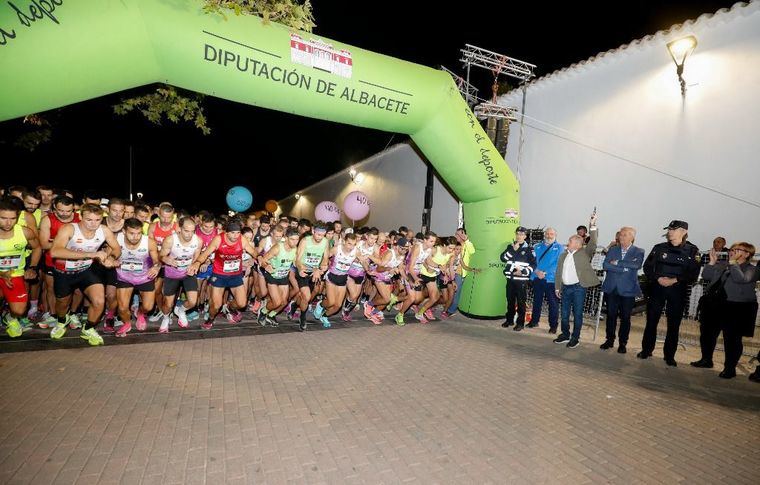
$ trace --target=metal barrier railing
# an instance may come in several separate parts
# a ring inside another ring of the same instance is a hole
[[[704,293],[708,285],[704,280],[700,279],[688,288],[687,293],[687,303],[684,307],[684,313],[679,332],[679,346],[685,348],[690,346],[699,348],[700,344],[699,338],[700,334],[700,323],[697,319],[697,306],[700,298]],[[744,355],[752,356],[756,356],[760,350],[760,331],[754,338],[743,338]],[[657,337],[658,341],[664,341],[666,328],[666,325],[659,325]],[[723,351],[722,336],[718,340],[717,350]],[[760,312],[756,317],[755,326],[760,326]],[[760,302],[760,293],[757,300]]]
[[[687,292],[688,301],[684,308],[684,313],[679,333],[679,346],[684,348],[691,347],[699,347],[699,322],[697,318],[697,307],[699,299],[704,293],[708,283],[701,279],[696,283],[690,286]],[[593,328],[595,342],[598,334],[600,323],[606,313],[604,294],[601,285],[587,289],[583,311],[584,325]],[[753,338],[747,338],[743,339],[744,347],[744,354],[753,357],[757,356],[760,349],[760,329]],[[598,252],[592,260],[592,267],[596,270],[601,282],[605,278],[605,273],[601,268],[604,256]],[[657,341],[664,342],[667,325],[663,320],[658,326]],[[530,313],[533,303],[533,290],[528,288],[526,308]],[[542,315],[548,314],[548,305],[545,300],[542,307]],[[716,350],[723,351],[722,336],[718,342]],[[756,318],[756,327],[760,327],[760,311]],[[645,300],[641,300],[636,306],[638,309]],[[757,299],[760,303],[760,291]]]
[[[587,289],[583,307],[583,322],[584,326],[591,326],[594,330],[594,340],[596,340],[602,313],[603,301],[604,296],[601,290],[601,286],[597,286]],[[526,307],[529,313],[532,308],[534,298],[532,288],[528,287]],[[548,314],[548,303],[544,301],[542,307],[542,315]],[[597,274],[602,273],[598,271]]]

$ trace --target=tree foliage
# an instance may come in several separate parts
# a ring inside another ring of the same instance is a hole
[[[225,11],[232,11],[236,15],[250,14],[261,17],[264,23],[276,22],[297,30],[311,32],[315,26],[312,8],[310,0],[300,3],[296,0],[205,0],[203,9],[207,13],[220,14],[226,18]]]
[[[204,95],[167,85],[160,84],[149,93],[125,99],[112,107],[116,115],[126,115],[133,112],[139,113],[152,123],[159,125],[164,121],[175,123],[191,123],[206,136],[211,132],[203,105]],[[204,0],[202,9],[206,14],[220,15],[226,20],[228,14],[260,16],[263,23],[276,22],[293,29],[311,32],[315,26],[311,2],[306,0]],[[50,140],[52,136],[52,126],[48,119],[48,113],[27,115],[23,120],[23,124],[15,138],[14,145],[32,151],[42,144]]]
[[[207,121],[202,104],[203,95],[187,91],[180,92],[176,87],[165,85],[160,85],[151,93],[126,99],[112,107],[117,115],[125,115],[136,110],[152,123],[160,125],[164,118],[173,123],[186,122],[191,122],[205,135],[210,134],[211,130],[207,125]]]
[[[153,93],[129,98],[114,106],[114,112],[121,116],[136,110],[151,122],[160,125],[163,119],[176,123],[183,122],[192,122],[205,136],[211,132],[204,112],[203,95],[166,85],[159,85]],[[315,25],[310,0],[305,0],[302,4],[297,0],[204,0],[203,11],[208,14],[218,14],[226,19],[229,12],[239,15],[253,15],[261,17],[264,23],[276,22],[297,30],[311,31]]]

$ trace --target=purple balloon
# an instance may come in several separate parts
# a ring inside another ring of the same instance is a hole
[[[330,201],[323,201],[316,205],[315,212],[315,219],[319,221],[328,222],[335,222],[340,220],[341,214],[339,207],[334,202]]]
[[[368,197],[362,191],[355,191],[348,194],[345,198],[343,204],[343,210],[346,216],[353,221],[358,221],[364,219],[369,214],[370,208],[370,203]]]

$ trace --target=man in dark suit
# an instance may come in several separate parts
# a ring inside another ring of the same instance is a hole
[[[604,350],[614,347],[618,315],[620,316],[620,328],[618,353],[625,353],[631,326],[631,314],[634,304],[635,298],[641,294],[638,278],[638,272],[642,267],[644,260],[644,250],[633,245],[635,239],[636,231],[633,227],[622,227],[619,232],[619,243],[609,249],[603,264],[606,276],[601,288],[607,300],[608,315],[606,325],[606,341],[599,347]]]

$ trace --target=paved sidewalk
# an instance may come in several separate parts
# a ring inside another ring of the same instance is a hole
[[[760,483],[760,386],[742,377],[728,382],[718,378],[717,372],[692,369],[683,360],[677,369],[667,368],[661,358],[640,362],[632,350],[626,355],[598,351],[598,344],[585,342],[576,350],[552,344],[544,330],[517,333],[500,328],[497,322],[477,322],[459,318],[444,323],[372,326],[366,323],[318,332],[239,333],[232,337],[0,354],[0,483],[433,483]]]

